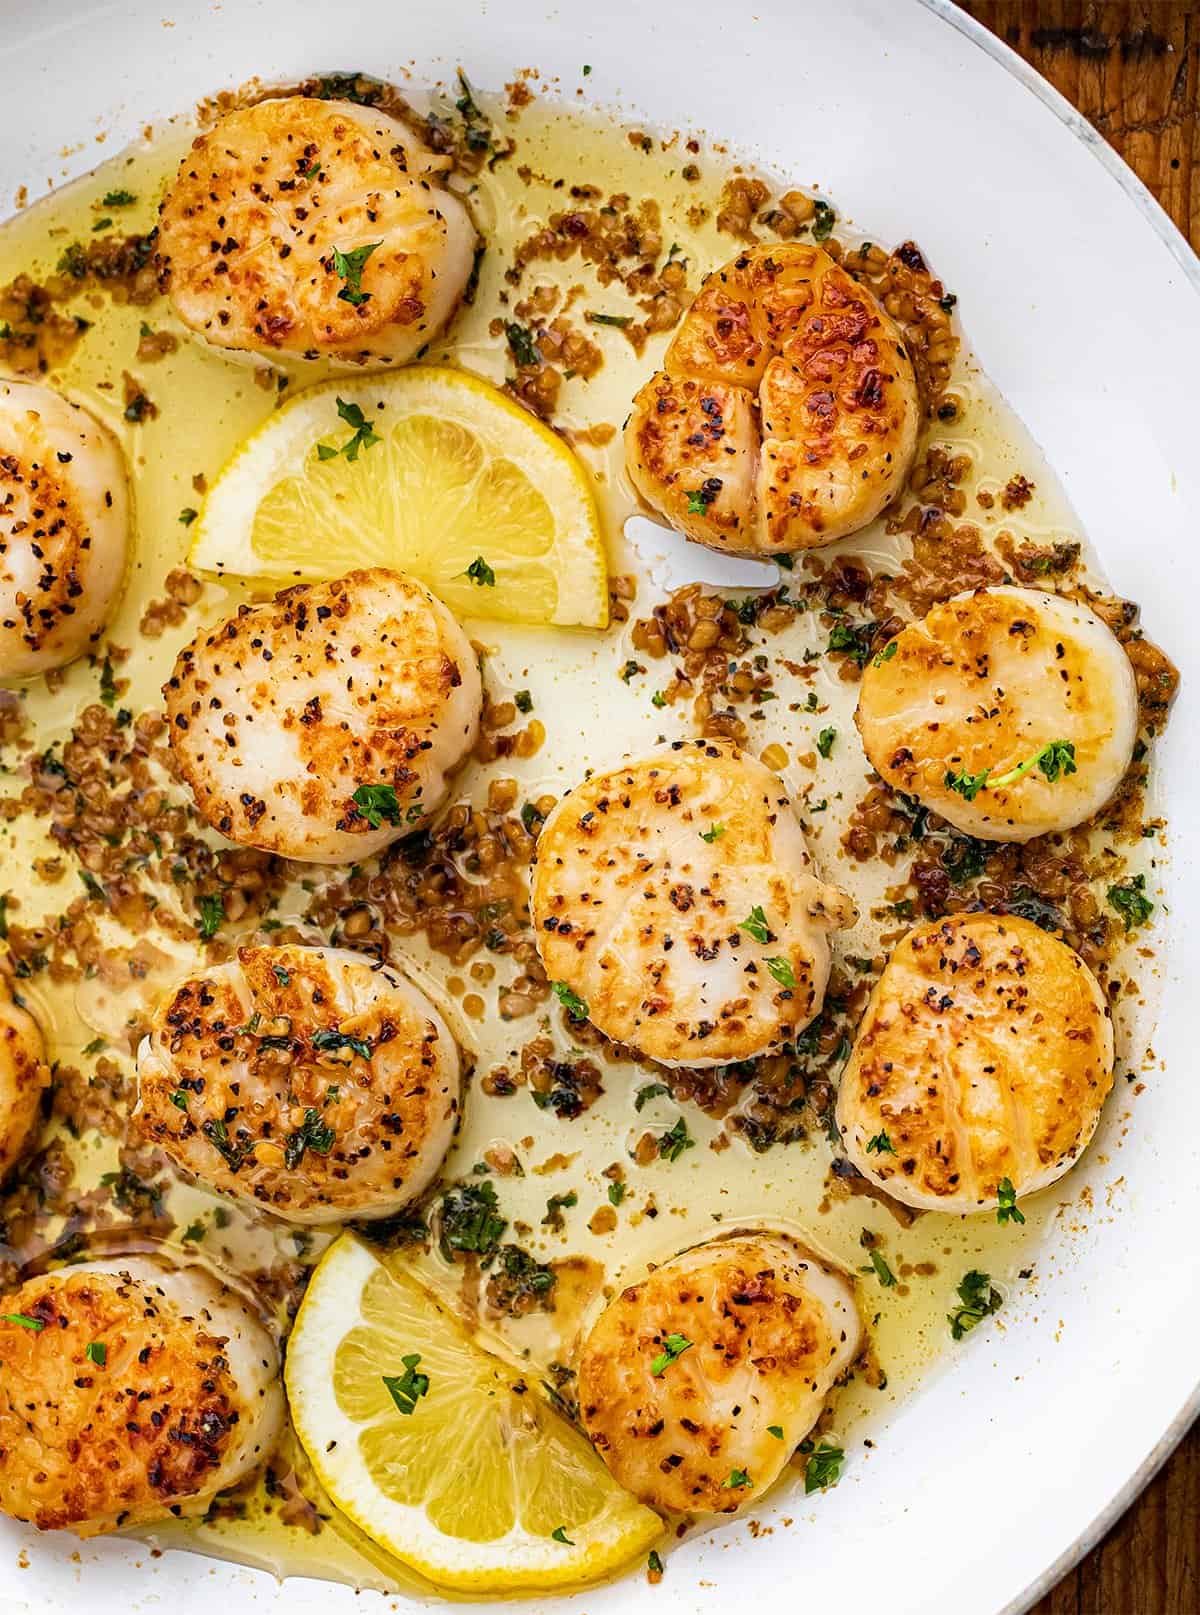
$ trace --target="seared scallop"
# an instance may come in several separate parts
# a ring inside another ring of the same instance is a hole
[[[829,933],[853,922],[851,899],[815,875],[801,829],[779,777],[732,745],[699,740],[677,743],[659,753],[587,779],[557,804],[540,833],[532,882],[532,911],[540,955],[562,1001],[577,1016],[587,1016],[603,1033],[664,1064],[706,1066],[749,1058],[783,1044],[803,1030],[819,1011],[830,971]]]
[[[1078,825],[1098,811],[1116,791],[1132,757],[1138,726],[1137,690],[1130,661],[1109,627],[1081,602],[1038,591],[1003,586],[958,596],[934,607],[922,621],[908,626],[870,661],[864,671],[856,719],[870,763],[891,786],[916,797],[963,832],[993,841],[1020,841]]]
[[[708,1241],[676,1257],[617,1295],[595,1323],[583,1344],[578,1380],[580,1413],[587,1433],[614,1477],[641,1501],[661,1510],[684,1513],[733,1511],[760,1495],[773,1483],[816,1421],[831,1388],[857,1356],[863,1335],[851,1285],[845,1277],[781,1234],[756,1233]]]
[[[413,578],[374,567],[327,583],[295,586],[201,633],[180,655],[164,691],[174,755],[204,818],[231,840],[303,861],[334,862],[363,858],[420,827],[448,793],[450,777],[471,750],[477,735],[483,693],[477,659],[461,626],[443,604]]]
[[[955,916],[914,928],[894,950],[867,1006],[838,1092],[837,1121],[847,1153],[860,1172],[898,1201],[914,1207],[960,1213],[995,1210],[1001,1197],[1029,1195],[1054,1182],[1076,1162],[1096,1129],[1113,1077],[1114,1043],[1103,992],[1088,966],[1071,948],[1027,920],[975,912]]]
[[[161,1003],[138,1057],[135,1127],[192,1178],[298,1223],[315,1223],[390,1215],[423,1191],[439,1168],[455,1129],[461,1088],[455,1041],[431,1001],[398,972],[350,950],[302,946],[240,948],[236,958],[183,980]]]
[[[267,355],[327,356],[352,363],[404,363],[443,329],[458,303],[473,268],[477,234],[464,205],[442,184],[451,160],[434,155],[404,124],[378,110],[344,102],[295,96],[269,100],[229,113],[194,141],[161,208],[156,247],[160,281],[183,323],[216,346]]]
[[[0,973],[0,1180],[6,1175],[21,1157],[38,1120],[42,1094],[51,1079],[45,1045],[40,1029],[30,1012],[15,1001],[8,979]]]
[[[114,1258],[42,1274],[0,1298],[0,1510],[43,1529],[70,1527],[81,1537],[203,1510],[218,1491],[238,1483],[271,1453],[283,1430],[284,1406],[276,1345],[246,1304],[199,1266],[170,1267],[145,1257]]]
[[[799,242],[747,249],[708,277],[675,335],[661,369],[639,391],[625,429],[626,464],[633,484],[646,503],[685,536],[719,551],[762,558],[819,546],[853,533],[872,521],[903,486],[915,451],[919,409],[914,371],[893,323],[874,296],[820,247]]]
[[[130,537],[131,508],[123,453],[115,438],[94,416],[50,388],[33,382],[0,381],[0,679],[24,678],[65,666],[94,646],[118,599],[125,579]]]

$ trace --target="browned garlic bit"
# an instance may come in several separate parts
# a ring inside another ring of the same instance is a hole
[[[229,839],[299,860],[329,863],[364,858],[421,826],[447,795],[450,777],[470,752],[478,732],[482,693],[477,658],[462,628],[444,605],[417,581],[382,567],[352,572],[334,582],[294,586],[267,603],[242,607],[235,616],[198,636],[180,655],[165,691],[173,753],[205,819]]]
[[[294,95],[231,112],[195,141],[162,208],[156,250],[161,283],[183,323],[216,346],[267,355],[327,356],[354,363],[404,363],[435,336],[451,316],[473,270],[475,229],[463,204],[440,183],[450,162],[431,153],[403,123],[373,108]]]
[[[705,1242],[654,1269],[645,1279],[624,1289],[599,1317],[584,1342],[579,1371],[580,1412],[586,1431],[614,1476],[643,1502],[674,1513],[732,1512],[767,1491],[818,1418],[828,1391],[853,1362],[861,1346],[862,1330],[851,1284],[842,1274],[781,1234],[756,1233]]]
[[[183,981],[167,995],[139,1052],[135,1128],[186,1174],[293,1222],[318,1223],[391,1214],[421,1193],[439,1170],[457,1123],[460,1085],[458,1052],[452,1035],[430,1000],[399,973],[349,949],[293,946],[239,949],[236,958]]]
[[[0,1379],[0,1509],[44,1529],[68,1527],[82,1537],[205,1510],[216,1493],[244,1479],[275,1448],[284,1426],[284,1402],[276,1344],[245,1303],[199,1266],[171,1267],[144,1257],[115,1257],[34,1277],[0,1299],[0,1344],[5,1370]]]
[[[854,920],[850,898],[814,875],[802,830],[780,780],[756,760],[727,743],[677,742],[666,751],[589,778],[560,801],[547,820],[538,842],[532,889],[533,918],[542,960],[566,1007],[618,1040],[665,1064],[714,1065],[760,1055],[797,1035],[819,1013],[829,973],[829,934]]]
[[[1100,986],[1085,963],[1067,946],[1028,920],[1013,916],[957,915],[912,930],[894,951],[870,999],[838,1094],[837,1119],[844,1146],[859,1172],[907,1206],[957,1213],[995,1210],[1004,1184],[1005,1198],[1034,1193],[1055,1181],[1076,1162],[1094,1133],[1113,1078],[1113,1031]]]
[[[818,246],[794,243],[749,249],[708,277],[668,349],[663,368],[638,392],[624,436],[629,477],[646,503],[690,539],[728,553],[764,557],[824,545],[866,526],[903,487],[913,457],[920,414],[914,372],[893,324],[874,297]]]
[[[117,441],[93,415],[50,388],[33,382],[0,381],[0,678],[23,678],[60,668],[86,652],[99,637],[120,594],[125,579],[130,539],[131,507],[123,455]]]

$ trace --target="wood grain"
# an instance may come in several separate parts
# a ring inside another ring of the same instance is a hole
[[[962,0],[963,7],[1024,57],[1087,117],[1133,168],[1196,249],[1200,250],[1200,0],[1155,0],[1123,4],[1059,0]],[[1032,1615],[1200,1615],[1200,1427],[1196,1426],[1152,1483],[1092,1553],[1033,1609]],[[1119,1410],[1097,1408],[1098,1418],[1118,1417]],[[1053,1455],[1048,1455],[1046,1481],[1053,1485]]]

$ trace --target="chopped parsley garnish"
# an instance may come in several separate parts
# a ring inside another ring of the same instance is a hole
[[[170,1102],[177,1108],[186,1113],[188,1109],[188,1095],[183,1089],[175,1089],[169,1096]]]
[[[296,1169],[307,1150],[321,1156],[328,1156],[335,1142],[336,1136],[333,1129],[323,1122],[320,1110],[310,1107],[305,1110],[303,1122],[300,1127],[287,1136],[284,1154],[285,1166],[290,1170]]]
[[[822,757],[827,759],[832,755],[837,733],[836,727],[827,727],[818,733],[816,742],[817,750]]]
[[[286,987],[290,985],[291,977],[289,972],[282,966],[278,964],[273,964],[272,969],[277,981],[281,986]]]
[[[620,316],[588,311],[586,315],[587,320],[594,324],[614,327],[623,329],[631,323],[632,316]]]
[[[820,199],[814,199],[814,209],[815,215],[812,227],[813,240],[820,241],[826,240],[832,233],[836,219],[835,210],[826,202]]]
[[[610,1202],[614,1207],[618,1207],[624,1199],[627,1193],[627,1185],[623,1182],[613,1182],[608,1185],[607,1196]]]
[[[41,1332],[46,1326],[44,1321],[19,1313],[12,1314],[0,1314],[0,1320],[18,1325],[20,1327],[36,1332]]]
[[[85,1347],[85,1356],[87,1360],[101,1367],[106,1366],[107,1348],[105,1343],[97,1341],[92,1341]]]
[[[763,908],[757,904],[751,911],[747,918],[738,923],[738,929],[744,931],[756,941],[764,944],[768,942],[771,934]]]
[[[650,1370],[653,1377],[660,1377],[665,1373],[666,1369],[695,1344],[679,1333],[668,1333],[663,1342],[663,1351],[652,1360]]]
[[[827,646],[827,651],[848,653],[857,663],[860,668],[864,666],[870,655],[872,638],[877,624],[868,622],[856,626],[841,620],[831,630]]]
[[[635,1098],[635,1110],[640,1113],[646,1103],[657,1097],[665,1095],[670,1091],[666,1085],[661,1083],[652,1083],[644,1085],[638,1089]]]
[[[496,582],[496,575],[493,569],[482,556],[478,556],[468,567],[463,575],[467,577],[477,586],[495,587]]]
[[[547,1199],[546,1212],[542,1219],[542,1225],[556,1229],[562,1229],[564,1222],[562,1215],[563,1210],[572,1208],[578,1204],[578,1194],[574,1189],[564,1194],[555,1194]]]
[[[501,1216],[494,1186],[488,1181],[455,1185],[444,1191],[441,1199],[439,1240],[442,1256],[451,1261],[455,1252],[477,1253],[487,1261],[493,1257],[507,1226],[507,1219]]]
[[[1111,886],[1107,889],[1107,902],[1123,919],[1126,935],[1148,921],[1155,907],[1154,903],[1145,896],[1146,876],[1140,873],[1127,882]]]
[[[199,1242],[205,1238],[207,1230],[202,1221],[198,1220],[188,1225],[181,1237],[183,1242]]]
[[[885,1154],[897,1154],[886,1130],[881,1132],[869,1139],[866,1145],[866,1153]]]
[[[893,658],[896,654],[898,649],[898,641],[894,638],[874,657],[872,665],[877,668]]]
[[[778,1425],[772,1425],[767,1427],[768,1433],[777,1440],[784,1440],[784,1432],[782,1427]]]
[[[836,1484],[839,1479],[845,1456],[843,1449],[821,1440],[812,1451],[805,1469],[805,1489],[806,1495]]]
[[[882,1254],[876,1249],[872,1248],[869,1252],[871,1265],[881,1284],[885,1287],[894,1287],[897,1282],[896,1278]]]
[[[949,313],[953,310],[957,303],[957,295],[952,293],[947,293],[939,299],[939,306],[944,312]]]
[[[723,1489],[739,1489],[747,1487],[751,1484],[750,1476],[744,1469],[734,1468],[727,1479],[722,1483]]]
[[[402,822],[402,811],[393,785],[382,784],[358,786],[350,799],[372,829],[377,829],[385,822],[396,826]]]
[[[198,517],[198,511],[191,507],[183,507],[180,512],[178,519],[179,523],[187,527],[191,525]]]
[[[98,219],[93,223],[92,228],[93,233],[100,232],[112,228],[114,222],[112,218],[106,216]]]
[[[796,985],[796,980],[791,963],[785,957],[772,957],[765,960],[768,971],[777,982],[786,989],[794,989]]]
[[[352,436],[340,447],[321,442],[316,445],[318,460],[329,461],[341,455],[351,462],[355,462],[361,450],[365,450],[382,441],[380,435],[376,433],[359,404],[348,402],[338,397],[336,401],[338,417],[352,429]]]
[[[102,1037],[97,1037],[89,1042],[81,1051],[84,1056],[89,1056],[97,1054],[106,1048],[106,1040]]]
[[[664,1571],[663,1561],[657,1550],[651,1550],[648,1555],[647,1566],[648,1572],[652,1578],[661,1579]]]
[[[117,685],[111,661],[107,656],[102,664],[99,688],[100,700],[108,707],[114,706],[117,698]]]
[[[713,844],[724,835],[726,831],[726,827],[723,823],[717,822],[712,825],[708,830],[700,833],[701,839],[709,844]]]
[[[575,1546],[574,1541],[567,1536],[565,1526],[560,1525],[553,1530],[550,1537],[555,1541],[564,1545]]]
[[[589,1009],[588,1003],[571,989],[566,982],[557,981],[552,984],[552,990],[572,1020],[584,1020],[588,1017]]]
[[[514,703],[518,711],[525,715],[533,710],[533,700],[529,690],[518,690],[514,696]]]
[[[235,1144],[229,1137],[227,1127],[223,1118],[209,1118],[203,1122],[201,1131],[226,1162],[231,1171],[237,1172],[252,1149],[252,1145]]]
[[[961,1304],[947,1316],[952,1337],[956,1342],[972,1330],[987,1316],[996,1312],[1002,1304],[1002,1295],[991,1285],[990,1274],[977,1270],[969,1270],[956,1288]]]
[[[344,1048],[349,1048],[356,1054],[367,1060],[371,1059],[373,1050],[370,1042],[362,1038],[347,1034],[336,1028],[323,1028],[313,1033],[310,1041],[314,1050],[325,1052],[335,1051]]]
[[[382,1380],[398,1412],[408,1417],[414,1413],[417,1401],[428,1394],[430,1383],[429,1375],[417,1371],[417,1365],[421,1362],[420,1353],[403,1356],[404,1374],[396,1376],[382,1375]]]
[[[217,934],[225,920],[225,908],[223,895],[218,894],[200,894],[197,898],[197,906],[200,916],[200,938],[207,941]]]
[[[998,1186],[997,1222],[1002,1225],[1012,1222],[1024,1225],[1026,1218],[1017,1205],[1017,1198],[1014,1186],[1009,1178],[1005,1177]]]
[[[990,767],[972,775],[967,770],[949,771],[944,776],[944,785],[972,802],[983,788],[1003,788],[1013,784],[1036,767],[1052,783],[1077,771],[1074,744],[1068,741],[1060,740],[1050,742],[1026,759],[1001,775],[993,776]]]
[[[523,367],[538,366],[542,361],[542,357],[533,334],[529,329],[516,322],[508,322],[505,326],[505,333],[509,346],[518,365]]]
[[[722,485],[719,479],[709,478],[700,489],[689,492],[687,509],[689,514],[704,515],[718,493]]]
[[[121,207],[133,205],[137,200],[136,194],[126,189],[116,189],[106,192],[102,199],[101,205],[105,207]]]
[[[335,246],[333,250],[333,266],[336,274],[346,283],[336,296],[357,308],[369,300],[371,294],[361,291],[361,279],[366,262],[376,249],[382,245],[382,241],[365,244],[346,253]]]
[[[659,1157],[673,1163],[688,1149],[694,1147],[695,1141],[689,1135],[685,1119],[681,1116],[669,1131],[658,1138]]]

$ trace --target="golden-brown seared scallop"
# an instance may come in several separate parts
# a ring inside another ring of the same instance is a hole
[[[15,1001],[7,978],[0,972],[0,1180],[10,1171],[22,1154],[39,1116],[41,1096],[51,1078],[43,1036],[33,1016]]]
[[[1132,756],[1138,725],[1137,685],[1127,656],[1108,626],[1082,603],[1047,593],[1004,585],[956,597],[934,607],[923,620],[906,628],[866,665],[855,718],[870,762],[890,786],[915,796],[963,832],[991,840],[1020,841],[1078,825],[1099,810],[1118,787]]]
[[[328,583],[295,586],[201,634],[180,655],[164,691],[174,755],[205,819],[232,840],[302,861],[335,862],[366,857],[420,826],[445,798],[452,773],[470,752],[477,735],[483,691],[476,656],[461,626],[443,604],[413,578],[374,567]]]
[[[170,1268],[143,1256],[107,1260],[43,1274],[0,1298],[0,1510],[44,1529],[69,1527],[82,1536],[203,1510],[217,1491],[236,1484],[269,1455],[283,1430],[284,1406],[276,1345],[245,1303],[199,1267]]]
[[[467,210],[441,183],[450,160],[431,153],[402,123],[372,108],[296,96],[270,100],[228,114],[195,140],[161,209],[156,248],[160,282],[184,323],[214,345],[267,355],[329,356],[346,362],[403,363],[434,337],[450,318],[473,269],[476,235]]]
[[[420,1193],[435,1175],[452,1138],[459,1107],[460,1073],[456,1042],[431,1002],[398,972],[350,950],[301,946],[241,948],[234,959],[188,978],[167,995],[139,1052],[136,1127],[180,1168],[211,1187],[258,1204],[288,1221],[312,1223],[390,1215]]]
[[[122,449],[107,429],[87,411],[46,386],[31,382],[2,381],[0,385],[0,678],[23,678],[59,668],[79,657],[97,641],[121,593],[128,559],[131,511]]]
[[[640,1500],[658,1509],[682,1513],[732,1511],[761,1494],[772,1484],[820,1414],[827,1393],[858,1354],[862,1332],[850,1282],[787,1237],[764,1233],[711,1240],[669,1261],[621,1293],[598,1318],[584,1343],[579,1369],[579,1406],[584,1427],[614,1477]]]
[[[611,1037],[664,1064],[706,1066],[749,1058],[788,1041],[806,1026],[820,1010],[829,972],[829,933],[853,922],[851,899],[815,876],[802,831],[778,776],[730,744],[688,741],[584,781],[557,804],[540,834],[532,883],[532,911],[541,958],[567,1005]]]
[[[903,485],[914,454],[919,412],[914,371],[891,321],[874,297],[818,246],[793,243],[750,248],[709,276],[680,326],[659,372],[638,392],[625,432],[626,464],[635,488],[650,507],[686,536],[719,551],[763,558],[827,544],[870,523]]]
[[[974,912],[915,927],[896,947],[870,999],[838,1092],[837,1121],[848,1155],[860,1172],[896,1199],[914,1207],[964,1213],[996,1209],[1002,1183],[1019,1197],[1042,1189],[1068,1171],[1094,1134],[1113,1076],[1113,1033],[1101,988],[1083,960],[1066,945],[1025,919]]]

